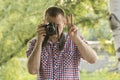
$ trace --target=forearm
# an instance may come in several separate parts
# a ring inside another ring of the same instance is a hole
[[[28,58],[28,67],[29,73],[33,74],[37,74],[39,70],[40,66],[40,62],[41,54],[42,43],[38,41],[37,41],[35,46],[31,54]]]
[[[95,63],[97,59],[97,55],[95,51],[87,44],[82,40],[79,38],[78,37],[78,41],[77,39],[75,43],[77,45],[78,49],[79,50],[81,55],[87,62],[91,63]]]

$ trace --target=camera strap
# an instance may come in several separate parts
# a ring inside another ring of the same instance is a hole
[[[48,41],[49,37],[50,36],[46,35],[42,44],[42,47],[45,47]]]
[[[62,32],[62,33],[59,37],[59,31],[57,31],[58,39],[59,44],[58,45],[59,51],[63,50],[64,48],[65,43],[66,41],[66,37],[64,32]],[[42,44],[42,47],[45,47],[48,41],[49,37],[50,36],[46,35]]]
[[[58,38],[59,44],[59,51],[63,50],[64,48],[64,46],[66,41],[66,37],[63,31],[62,33],[59,39]]]

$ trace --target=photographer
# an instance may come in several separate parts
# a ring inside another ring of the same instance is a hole
[[[73,15],[70,16],[70,17],[66,17],[64,12],[61,8],[57,7],[50,7],[46,10],[45,15],[45,19],[43,24],[39,25],[36,32],[37,32],[37,38],[32,39],[29,43],[29,45],[27,51],[26,51],[28,59],[28,71],[32,74],[38,74],[38,80],[78,80],[79,78],[79,71],[78,67],[80,63],[80,59],[82,58],[89,62],[90,63],[95,63],[96,59],[97,61],[97,56],[94,50],[90,47],[89,46],[78,33],[77,31],[78,31],[77,27],[74,24]],[[66,25],[67,25],[68,29],[68,33],[66,35],[63,31]],[[70,18],[70,20],[68,19]]]

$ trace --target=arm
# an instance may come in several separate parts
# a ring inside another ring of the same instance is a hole
[[[79,37],[76,37],[76,39],[74,41],[76,45],[77,46],[79,51],[81,55],[87,62],[91,63],[91,64],[96,62],[97,58],[98,58],[95,51],[87,44]]]
[[[30,52],[29,51],[30,54],[28,58],[28,66],[27,64],[28,68],[29,73],[33,74],[37,74],[39,71],[40,66],[41,56],[42,44],[46,34],[45,30],[43,26],[45,24],[42,24],[38,27],[37,32],[37,40],[35,45],[33,49],[29,50]]]
[[[41,60],[40,56],[41,58],[41,53],[42,43],[39,41],[38,40],[35,44],[35,45],[31,53],[28,57],[28,65],[27,63],[28,70],[30,74],[37,74],[39,70],[40,66],[40,58]]]
[[[70,23],[67,17],[68,29],[68,33],[73,42],[75,43],[78,48],[79,51],[81,55],[87,62],[91,63],[95,63],[97,59],[97,56],[95,51],[87,44],[80,38],[77,31],[78,31],[77,27],[74,25],[73,20],[73,15],[71,15],[71,21]]]

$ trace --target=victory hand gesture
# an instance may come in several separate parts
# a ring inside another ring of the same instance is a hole
[[[74,41],[79,38],[78,33],[78,29],[74,24],[74,17],[72,13],[70,16],[70,20],[68,19],[69,17],[67,15],[67,22],[68,30],[68,34],[73,41]]]

